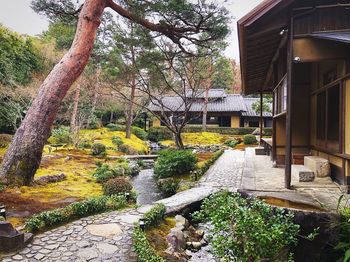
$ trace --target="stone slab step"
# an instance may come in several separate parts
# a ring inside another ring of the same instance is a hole
[[[264,147],[259,147],[255,148],[255,155],[266,155],[266,153]]]
[[[310,169],[307,167],[303,165],[292,165],[292,175],[296,177],[299,177],[299,182],[310,182],[314,181],[315,177],[315,173]]]
[[[330,165],[328,160],[317,156],[305,156],[304,159],[304,165],[313,171],[317,177],[329,177],[331,172]]]

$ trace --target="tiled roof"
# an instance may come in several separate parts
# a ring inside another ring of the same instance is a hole
[[[252,109],[252,105],[255,101],[259,101],[259,98],[245,98],[241,95],[235,94],[226,94],[224,90],[225,97],[214,99],[210,99],[208,103],[208,113],[212,112],[241,112],[243,116],[261,116],[258,114]],[[183,98],[178,96],[166,96],[162,98],[162,103],[165,111],[174,111],[183,112],[185,109],[185,102]],[[199,112],[203,111],[204,107],[204,101],[200,96],[195,96],[200,99],[196,100],[198,101],[193,102],[189,111],[192,112]],[[160,108],[156,100],[149,104],[148,108],[152,111],[160,111]],[[271,117],[272,113],[265,112],[262,114],[266,117]],[[187,97],[186,102],[190,104],[190,100]]]
[[[208,98],[222,98],[227,96],[227,95],[224,89],[220,88],[222,89],[217,88],[213,88],[209,90],[208,94]],[[205,96],[205,91],[203,88],[202,90],[198,90],[196,94],[195,95],[196,98],[204,98]],[[192,97],[193,95],[193,93],[190,89],[186,94],[187,97]]]

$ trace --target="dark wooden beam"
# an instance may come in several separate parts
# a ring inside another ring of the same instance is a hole
[[[289,36],[287,44],[287,102],[286,125],[286,136],[285,159],[285,188],[290,189],[291,187],[291,177],[292,155],[292,80],[293,74],[292,76],[293,70],[293,18],[291,15],[290,26],[288,33]]]
[[[260,90],[260,145],[262,145],[263,133],[263,92],[264,91]]]

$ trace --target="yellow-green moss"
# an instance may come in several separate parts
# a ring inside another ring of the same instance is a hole
[[[176,224],[175,219],[172,217],[168,217],[164,219],[164,220],[160,225],[154,228],[152,228],[146,231],[147,238],[151,245],[157,252],[160,256],[164,252],[167,247],[167,243],[166,238],[172,228],[174,228]]]

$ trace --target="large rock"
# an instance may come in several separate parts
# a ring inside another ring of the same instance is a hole
[[[317,177],[329,177],[331,172],[330,165],[328,160],[317,156],[305,156],[304,159],[304,165],[313,171]]]
[[[51,175],[43,176],[35,180],[35,184],[42,185],[46,185],[46,184],[59,182],[65,180],[66,180],[66,175],[62,173],[61,174],[53,175]]]
[[[27,233],[25,234],[14,229],[11,223],[4,221],[0,223],[0,251],[8,251],[15,250],[21,248],[28,242],[32,239],[32,235],[31,233]]]

